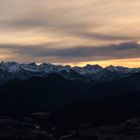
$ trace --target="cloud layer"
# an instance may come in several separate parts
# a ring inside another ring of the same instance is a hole
[[[47,61],[55,62],[59,63],[70,62],[74,62],[95,61],[101,60],[115,59],[122,59],[139,58],[140,50],[140,44],[133,42],[129,42],[125,43],[122,43],[117,45],[101,46],[96,47],[86,46],[75,46],[72,48],[59,48],[51,47],[51,45],[53,46],[54,44],[47,44],[29,45],[31,46],[25,45],[17,45],[1,44],[0,47],[0,51],[3,50],[6,54],[7,50],[11,50],[11,54],[15,57],[18,53],[20,57],[21,56],[23,55],[25,57],[33,59],[35,58],[37,59],[42,58],[42,60]]]
[[[39,61],[43,61],[47,59],[50,62],[59,63],[66,62],[72,62],[70,63],[78,62],[109,59],[139,58],[140,58],[140,53],[139,44],[133,42],[139,42],[140,38],[140,27],[139,29],[140,21],[140,0],[135,0],[135,2],[131,0],[119,0],[115,1],[109,0],[70,0],[59,0],[59,2],[55,0],[0,0],[0,32],[1,30],[0,39],[0,55],[2,60],[9,60],[11,58],[17,61],[19,60],[19,55],[22,61],[33,61],[36,56]]]

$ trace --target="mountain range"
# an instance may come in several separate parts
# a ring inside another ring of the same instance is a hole
[[[27,116],[33,113],[47,113],[51,114],[50,120],[56,128],[60,129],[58,130],[69,128],[67,129],[76,128],[81,124],[85,123],[88,124],[92,124],[93,126],[100,125],[121,123],[119,122],[125,121],[131,118],[140,117],[140,68],[129,68],[118,66],[109,66],[104,68],[98,65],[87,65],[83,67],[75,67],[55,65],[45,63],[38,65],[34,63],[28,64],[19,64],[15,62],[1,62],[0,65],[0,116],[11,116],[16,117],[23,116]],[[47,118],[45,118],[45,122],[48,122]],[[40,117],[43,119],[43,126],[44,124],[44,118]]]
[[[110,66],[103,68],[98,65],[87,65],[83,67],[75,67],[46,64],[45,63],[38,65],[34,63],[28,64],[20,64],[13,62],[0,62],[0,80],[1,84],[0,89],[0,109],[1,113],[4,112],[11,112],[9,111],[18,112],[53,111],[65,107],[70,104],[76,103],[80,104],[84,102],[83,101],[94,103],[97,108],[104,102],[108,103],[113,99],[121,99],[125,99],[124,104],[128,98],[130,102],[130,95],[134,96],[136,100],[133,103],[135,104],[140,98],[139,94],[140,92],[140,68],[129,68],[117,66]],[[117,105],[120,110],[120,101],[118,100]],[[139,108],[139,101],[138,105],[135,109]],[[107,109],[111,107],[110,105]]]
[[[0,83],[1,85],[10,80],[15,79],[27,79],[33,77],[46,77],[50,75],[51,74],[56,74],[61,76],[66,79],[71,80],[78,80],[87,82],[94,81],[108,81],[113,80],[117,78],[130,76],[131,74],[135,74],[140,73],[140,68],[130,68],[119,66],[114,66],[110,65],[110,66],[104,68],[98,65],[91,65],[87,64],[86,66],[82,67],[74,66],[76,67],[66,66],[56,65],[45,63],[38,65],[35,63],[25,64],[21,64],[14,62],[1,62],[0,65]]]

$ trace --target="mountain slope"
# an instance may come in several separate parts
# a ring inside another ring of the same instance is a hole
[[[11,111],[20,112],[24,112],[45,111],[54,111],[74,102],[78,102],[84,100],[96,100],[96,101],[112,96],[122,95],[126,93],[137,94],[135,93],[140,94],[140,74],[136,74],[132,75],[129,77],[123,77],[119,79],[113,81],[103,82],[84,82],[80,80],[78,81],[74,81],[68,80],[56,74],[50,74],[52,75],[48,75],[46,78],[38,77],[34,77],[29,79],[23,80],[12,80],[8,82],[3,86],[1,87],[0,96],[0,108],[1,112],[3,111],[7,112]],[[127,101],[127,97],[126,95],[126,99]]]

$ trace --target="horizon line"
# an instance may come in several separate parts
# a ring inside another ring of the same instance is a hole
[[[136,68],[140,68],[140,66],[138,67],[132,67],[121,65],[115,65],[117,64],[114,65],[110,64],[103,66],[101,64],[95,63],[88,63],[84,62],[84,64],[80,64],[76,63],[78,64],[66,63],[55,63],[43,62],[39,63],[41,62],[37,63],[39,62],[29,62],[25,63],[27,62],[23,62],[9,61],[0,61],[0,65],[2,63],[10,63],[25,64],[32,64],[33,63],[37,65],[46,64],[50,64],[56,66],[62,66],[77,67],[84,67],[88,65],[94,66],[97,65],[103,68],[106,68],[111,66],[118,67],[122,67],[131,69]]]

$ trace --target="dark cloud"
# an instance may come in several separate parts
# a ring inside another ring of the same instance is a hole
[[[42,57],[47,58],[54,58],[53,60],[55,63],[55,60],[59,59],[63,60],[62,59],[69,62],[72,61],[78,61],[82,62],[84,60],[97,60],[112,59],[131,58],[136,58],[140,57],[140,46],[138,43],[132,42],[126,42],[128,43],[123,43],[118,45],[100,46],[96,47],[86,46],[78,46],[71,48],[63,48],[58,49],[54,48],[51,48],[51,44],[29,45],[31,46],[25,45],[0,45],[0,49],[10,49],[16,54],[28,55],[32,61],[32,58],[38,58]]]

